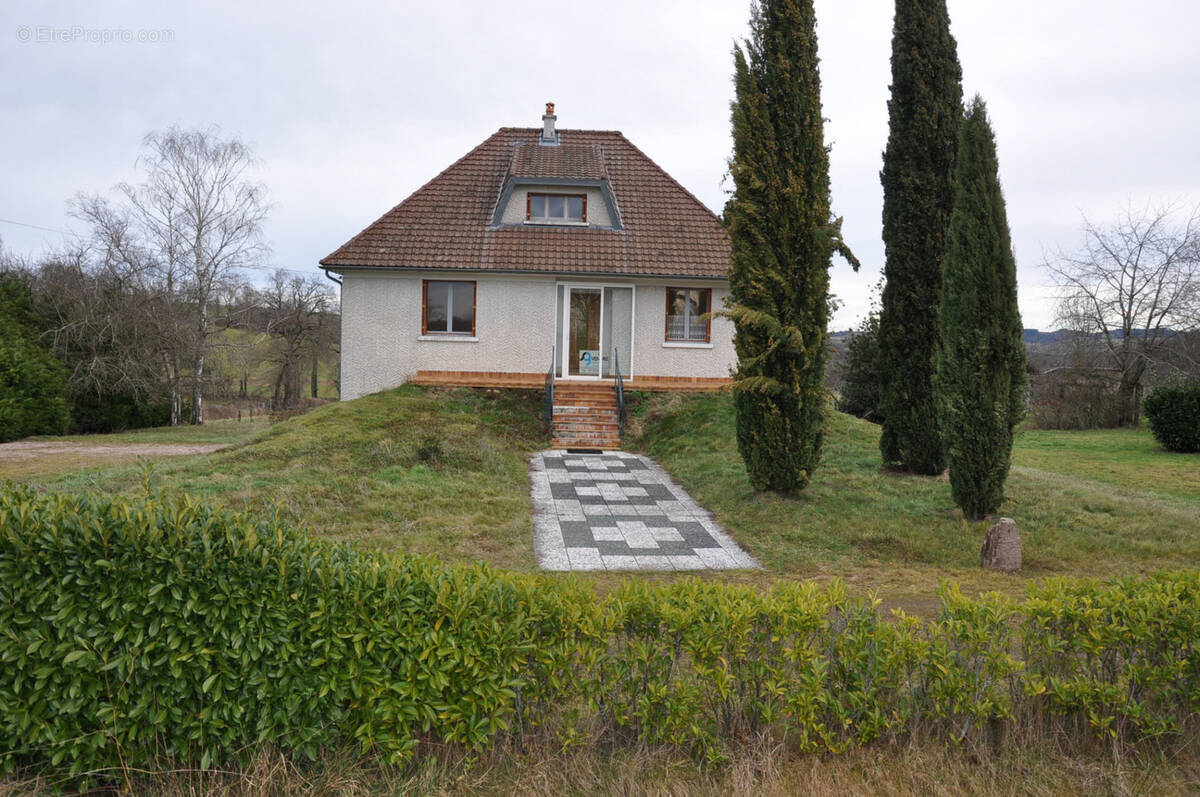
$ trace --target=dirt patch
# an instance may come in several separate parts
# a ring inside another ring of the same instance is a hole
[[[140,456],[151,457],[190,455],[209,453],[227,447],[227,444],[170,444],[166,443],[96,444],[55,441],[18,441],[0,444],[0,461],[17,462],[36,460],[47,456],[68,455],[95,457],[115,457],[128,458]]]

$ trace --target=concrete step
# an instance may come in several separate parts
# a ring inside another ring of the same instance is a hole
[[[616,430],[578,429],[563,429],[561,430],[556,430],[553,436],[555,438],[605,439],[620,440]]]
[[[620,435],[620,424],[554,424],[554,432],[557,435],[565,435],[565,433],[572,432],[596,433],[596,435]]]
[[[618,414],[617,408],[589,408],[565,407],[555,409],[554,414],[554,418],[565,417],[569,417],[594,418],[598,419],[609,418],[615,418]]]
[[[581,443],[588,442],[619,445],[620,439],[615,435],[603,435],[579,433],[568,433],[566,434],[556,435],[553,439],[556,445],[562,443]]]
[[[554,388],[552,445],[558,449],[575,448],[608,450],[619,450],[621,441],[618,414],[617,396],[611,384],[594,384],[557,382]]]
[[[557,405],[614,406],[618,403],[615,397],[587,396],[572,395],[566,396],[555,395],[553,404]]]
[[[554,392],[556,397],[559,396],[599,397],[616,397],[616,392],[611,390],[595,391],[561,390],[557,389]]]

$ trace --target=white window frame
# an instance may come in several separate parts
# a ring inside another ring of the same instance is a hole
[[[478,281],[470,280],[424,279],[422,285],[422,326],[421,339],[460,339],[477,340]],[[464,332],[453,331],[454,289],[447,290],[446,331],[428,329],[428,313],[429,309],[428,288],[431,283],[462,284],[470,284],[472,288],[472,307],[471,330]]]
[[[706,322],[706,336],[702,339],[690,337],[692,318],[692,303],[686,295],[693,293],[708,292],[709,300],[709,313],[712,313],[712,301],[713,293],[711,288],[695,287],[683,287],[667,286],[665,290],[666,314],[667,324],[664,333],[664,344],[669,345],[683,344],[697,347],[711,345],[712,336],[711,319]],[[672,291],[685,294],[683,321],[683,338],[675,338],[669,337],[670,302]]]
[[[630,289],[630,359],[627,369],[629,374],[624,381],[631,382],[634,378],[634,364],[636,360],[637,300],[637,285],[630,283],[556,281],[555,288],[557,305],[559,288],[563,288],[563,316],[561,326],[563,346],[557,357],[559,369],[555,376],[555,380],[574,380],[599,381],[611,379],[603,376],[606,358],[603,346],[605,342],[603,332],[604,302],[604,288]],[[600,343],[601,361],[598,375],[570,375],[569,371],[570,363],[568,337],[569,333],[570,302],[571,288],[586,289],[600,288],[601,302],[601,322]]]
[[[583,226],[588,225],[587,216],[587,192],[579,192],[564,193],[540,191],[528,191],[526,196],[528,208],[526,222],[532,224],[574,225]],[[569,206],[568,199],[573,198],[581,198],[581,218],[576,219],[567,215],[561,216],[551,216],[547,215],[537,216],[533,214],[532,201],[535,196],[544,199],[544,211],[549,212],[549,197],[563,197],[564,214],[569,212]]]

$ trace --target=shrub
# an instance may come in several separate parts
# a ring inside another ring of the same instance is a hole
[[[324,745],[352,743],[394,761],[405,761],[422,738],[479,747],[519,721],[534,725],[557,692],[574,686],[556,667],[574,661],[596,605],[564,588],[543,600],[537,581],[477,567],[447,567],[416,558],[395,559],[312,542],[277,521],[214,511],[188,500],[53,496],[11,487],[0,492],[0,669],[7,674],[0,682],[0,773],[21,766],[65,766],[73,775],[134,762],[181,761],[208,768],[263,743],[312,759]]]
[[[845,373],[837,405],[837,410],[877,423],[882,423],[881,395],[884,376],[880,357],[878,333],[879,329],[879,312],[872,311],[850,338],[846,359]]]
[[[1200,452],[1200,381],[1185,385],[1157,388],[1144,401],[1143,410],[1155,438],[1167,449],[1174,452],[1189,453]]]
[[[1200,707],[1200,648],[1196,644],[1200,630],[1200,571],[1146,577],[1131,577],[1104,583],[1087,580],[1055,579],[1034,588],[1025,604],[1024,655],[1028,671],[1026,682],[1028,691],[1053,712],[1077,714],[1102,734],[1122,740],[1131,735],[1156,736],[1179,732],[1191,723]]]
[[[1044,373],[1032,375],[1029,380],[1030,394],[1029,420],[1035,429],[1070,429],[1075,430],[1119,427],[1125,407],[1119,395],[1118,381],[1109,374],[1086,368],[1054,368]]]
[[[0,770],[71,772],[76,786],[93,785],[98,771],[230,764],[265,745],[299,758],[315,758],[323,747],[354,747],[390,762],[405,762],[424,744],[483,748],[544,733],[566,747],[586,741],[678,747],[707,763],[720,762],[743,740],[768,737],[797,749],[830,753],[919,733],[978,745],[999,727],[1028,723],[1039,712],[1065,716],[1119,741],[1173,736],[1193,727],[1200,699],[1200,574],[1193,572],[1099,582],[1060,580],[1034,588],[1024,604],[995,595],[972,598],[945,587],[937,618],[885,617],[875,601],[850,598],[840,584],[782,583],[769,591],[690,578],[665,584],[627,581],[599,600],[586,583],[361,552],[308,539],[275,519],[214,511],[186,499],[56,496],[11,486],[0,492]]]
[[[65,433],[70,420],[69,407],[66,397],[66,378],[64,368],[49,352],[23,337],[16,325],[0,322],[0,443],[38,434],[56,435]]]
[[[170,401],[156,400],[147,401],[128,393],[100,395],[90,391],[81,391],[72,396],[71,429],[72,433],[108,433],[140,428],[167,426],[170,422]]]

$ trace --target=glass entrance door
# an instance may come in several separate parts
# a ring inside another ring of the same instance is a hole
[[[601,332],[601,320],[603,316],[603,293],[601,288],[583,288],[569,287],[567,293],[568,312],[566,322],[566,335],[567,339],[565,371],[569,376],[592,377],[598,378],[602,375],[603,343]]]

